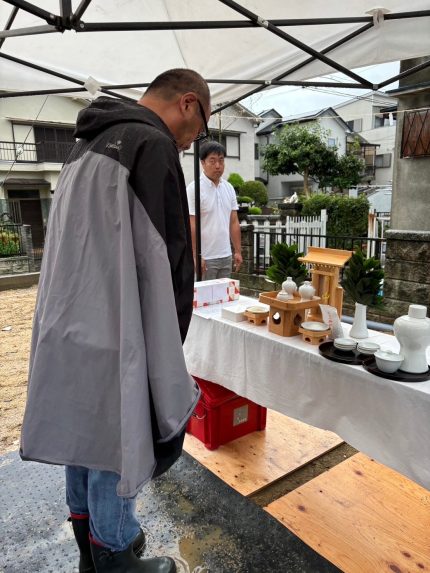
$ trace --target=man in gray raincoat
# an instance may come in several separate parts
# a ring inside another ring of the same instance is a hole
[[[80,554],[80,572],[127,572],[170,573],[176,571],[174,561],[167,557],[142,560],[135,557],[143,551],[144,536],[135,515],[135,496],[146,482],[167,469],[181,454],[185,426],[199,397],[199,389],[187,372],[182,349],[191,316],[194,273],[186,192],[178,151],[188,149],[194,140],[207,135],[207,120],[210,114],[210,96],[206,82],[193,70],[175,69],[157,76],[137,104],[101,97],[80,113],[75,134],[78,140],[60,175],[50,214],[33,328],[27,405],[22,429],[21,452],[22,459],[65,465],[67,501]]]

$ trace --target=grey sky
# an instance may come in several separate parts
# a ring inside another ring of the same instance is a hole
[[[278,87],[255,95],[243,101],[244,105],[255,113],[274,108],[284,117],[310,111],[318,110],[344,102],[355,96],[368,92],[370,90],[354,90],[342,88],[337,89],[331,88]],[[378,83],[395,75],[399,72],[399,61],[390,63],[366,67],[353,70],[374,83]],[[338,81],[342,81],[342,75],[336,74],[332,76],[325,76],[319,79]],[[385,90],[396,89],[398,82],[386,86]]]

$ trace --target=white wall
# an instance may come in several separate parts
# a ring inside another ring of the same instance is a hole
[[[375,179],[374,184],[381,185],[389,184],[392,182],[393,174],[394,151],[395,147],[396,129],[396,125],[391,126],[385,126],[362,132],[361,134],[366,140],[379,146],[376,150],[377,155],[389,153],[391,156],[391,165],[387,168],[377,168],[375,171]]]
[[[366,99],[356,100],[351,100],[342,105],[335,107],[336,112],[346,121],[358,119],[362,118],[362,130],[358,133],[370,143],[380,145],[376,150],[377,155],[391,153],[391,166],[387,168],[376,168],[373,184],[384,185],[392,182],[393,176],[394,149],[395,145],[396,129],[395,125],[390,126],[374,127],[374,122],[375,112],[379,111],[381,107],[395,106],[397,102],[397,99],[378,93],[374,94],[367,94]]]
[[[255,174],[254,145],[256,141],[255,135],[254,118],[243,117],[244,110],[239,106],[234,106],[225,110],[218,114],[211,116],[208,127],[218,130],[227,135],[231,132],[239,133],[240,145],[240,158],[230,157],[227,155],[225,162],[225,169],[224,176],[227,180],[230,173],[238,173],[245,181],[255,179]],[[186,153],[181,155],[181,163],[183,168],[186,184],[194,180],[194,162],[193,147]]]

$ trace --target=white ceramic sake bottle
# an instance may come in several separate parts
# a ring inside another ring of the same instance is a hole
[[[288,293],[290,299],[294,298],[294,294],[297,290],[297,286],[295,282],[293,281],[292,277],[287,277],[287,278],[282,284],[282,290]]]
[[[426,372],[429,368],[426,353],[427,346],[430,346],[430,320],[427,316],[427,306],[411,304],[408,310],[408,314],[397,318],[394,323],[394,333],[400,344],[400,351],[404,356],[404,360],[401,366],[401,370],[410,373],[414,373],[418,374]]]
[[[300,286],[298,290],[302,300],[312,300],[312,299],[315,294],[315,289],[310,281],[304,281],[302,285]]]

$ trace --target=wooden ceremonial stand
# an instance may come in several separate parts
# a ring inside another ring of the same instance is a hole
[[[253,323],[258,326],[266,323],[269,315],[269,311],[261,312],[254,312],[247,310],[244,313],[245,317],[247,318],[248,322]]]
[[[350,258],[352,255],[352,251],[315,247],[309,247],[307,255],[299,258],[300,262],[311,264],[312,285],[315,289],[316,295],[321,298],[321,303],[333,306],[337,309],[340,318],[342,314],[343,296],[343,289],[339,283],[339,276],[340,270]],[[312,309],[306,320],[322,322],[322,316],[320,308],[317,304]]]
[[[294,296],[294,298],[286,301],[277,300],[278,291],[263,292],[259,296],[260,302],[270,305],[270,310],[269,331],[285,337],[294,336],[298,334],[300,325],[306,319],[305,315],[307,309],[317,309],[320,302],[320,297],[314,296],[312,300],[302,300],[300,296]]]

